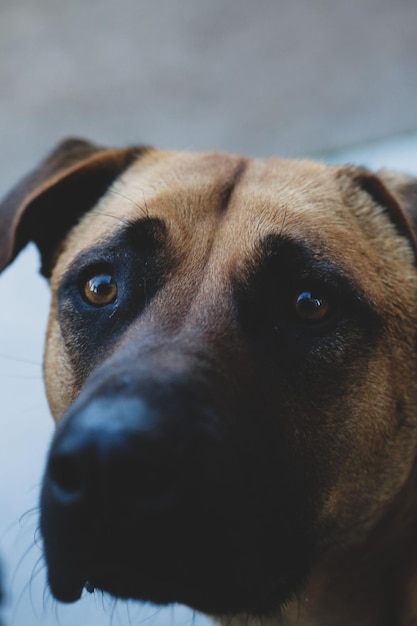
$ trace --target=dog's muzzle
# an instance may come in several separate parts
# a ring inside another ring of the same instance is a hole
[[[244,611],[263,613],[276,609],[293,591],[303,577],[311,542],[305,529],[310,522],[307,500],[297,495],[297,468],[292,469],[284,439],[279,445],[283,452],[277,455],[277,444],[262,424],[262,400],[242,385],[240,394],[230,380],[222,380],[221,366],[208,368],[217,379],[209,379],[194,360],[187,373],[168,370],[161,355],[158,371],[148,372],[146,362],[138,375],[127,365],[106,363],[96,370],[59,424],[50,450],[41,497],[41,526],[51,590],[56,599],[69,603],[78,599],[84,587],[101,589],[119,597],[140,599],[161,604],[179,602],[212,614],[229,614]],[[259,429],[252,428],[259,420]]]
[[[219,471],[222,464],[218,438],[209,409],[199,406],[182,384],[169,383],[163,390],[156,385],[119,384],[117,392],[102,385],[92,393],[87,387],[60,423],[51,448],[43,485],[41,526],[49,570],[49,579],[53,594],[62,601],[72,601],[78,598],[85,583],[125,596],[137,595],[139,589],[156,602],[168,602],[174,599],[163,583],[154,584],[151,579],[161,577],[161,566],[164,571],[163,579],[181,581],[182,562],[191,558],[193,549],[200,551],[201,525],[200,516],[209,514],[205,500],[211,495],[205,491],[208,483],[222,487],[225,475],[231,480],[230,468],[220,479]]]

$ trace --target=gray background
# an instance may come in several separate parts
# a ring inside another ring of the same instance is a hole
[[[415,129],[417,93],[417,4],[415,0],[220,0],[71,0],[0,0],[0,129],[2,160],[1,188],[6,186],[62,135],[81,134],[107,143],[144,142],[166,147],[201,149],[213,148],[259,155],[275,154],[300,155],[323,152]]]
[[[343,2],[332,0],[205,0],[119,0],[113,3],[99,0],[0,0],[0,196],[63,136],[80,135],[107,144],[145,143],[180,149],[218,149],[255,155],[314,156],[328,160],[361,162],[376,167],[384,165],[417,173],[417,0],[351,0]],[[48,308],[48,288],[37,274],[37,252],[29,248],[2,277],[0,317],[1,470],[0,475],[0,556],[3,566],[6,597],[3,615],[5,626],[48,626],[155,624],[191,625],[193,614],[181,608],[161,610],[132,603],[116,603],[97,595],[85,597],[73,607],[57,606],[45,591],[44,569],[36,533],[38,488],[53,427],[43,393],[41,369],[43,336]]]

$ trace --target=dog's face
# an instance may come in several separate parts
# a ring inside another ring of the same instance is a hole
[[[43,483],[41,524],[51,588],[58,600],[75,601],[86,583],[119,596],[164,603],[177,601],[214,615],[247,612],[263,615],[278,609],[305,585],[326,555],[357,545],[370,533],[409,479],[415,453],[417,278],[414,238],[400,204],[406,204],[408,182],[401,181],[398,195],[365,170],[282,160],[253,161],[219,154],[195,155],[153,151],[113,153],[72,145],[73,157],[56,166],[69,144],[52,157],[41,178],[6,202],[3,223],[12,256],[28,237],[36,240],[44,256],[44,272],[51,275],[52,305],[45,351],[45,379],[50,406],[58,424]],[[64,218],[51,218],[62,202]]]

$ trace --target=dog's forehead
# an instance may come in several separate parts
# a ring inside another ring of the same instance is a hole
[[[128,222],[136,221],[144,217],[156,217],[173,227],[181,223],[181,231],[188,227],[193,234],[199,233],[199,225],[206,229],[225,230],[230,227],[241,234],[241,242],[275,229],[280,230],[283,219],[290,225],[292,217],[301,224],[304,219],[318,220],[314,214],[330,207],[326,220],[331,220],[336,207],[341,204],[340,194],[329,168],[318,163],[271,159],[259,160],[218,153],[199,154],[152,151],[139,159],[117,179],[103,198],[83,219],[71,243],[71,249],[75,255],[80,249],[93,245]]]
[[[350,251],[354,249],[366,261],[370,255],[368,237],[358,216],[345,199],[338,177],[339,168],[309,161],[294,161],[283,159],[250,159],[218,153],[199,154],[151,151],[134,163],[117,180],[101,200],[69,235],[69,243],[58,261],[55,275],[59,276],[79,253],[108,239],[111,233],[117,233],[131,223],[147,217],[160,219],[166,224],[174,239],[180,244],[181,239],[190,252],[194,245],[199,248],[210,247],[212,256],[239,260],[260,241],[272,234],[306,242],[319,252],[327,255],[350,271],[349,265]],[[381,218],[383,225],[390,227],[388,219]]]
[[[154,152],[139,160],[116,181],[112,191],[120,192],[143,209],[152,207],[152,213],[161,210],[165,219],[179,219],[194,223],[213,215],[216,219],[232,213],[234,221],[260,218],[262,222],[268,217],[272,225],[278,220],[283,209],[295,212],[325,205],[336,200],[340,203],[341,197],[332,168],[315,162],[280,159],[251,159],[220,153],[208,153],[202,154],[184,153]]]

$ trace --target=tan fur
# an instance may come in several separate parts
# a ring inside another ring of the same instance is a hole
[[[257,240],[273,232],[307,243],[313,251],[337,264],[372,303],[384,320],[384,341],[377,345],[367,367],[359,379],[352,374],[353,385],[348,401],[351,419],[338,430],[338,397],[324,411],[324,422],[334,429],[335,451],[328,451],[327,472],[335,472],[318,524],[337,521],[338,536],[321,538],[322,551],[314,564],[307,585],[278,617],[262,619],[262,625],[336,626],[367,626],[389,624],[383,610],[385,594],[398,594],[396,626],[417,625],[417,508],[414,503],[417,393],[415,331],[417,327],[417,274],[412,246],[370,194],[353,183],[351,169],[276,159],[258,161],[217,154],[192,154],[150,151],[127,169],[92,210],[66,236],[51,275],[52,303],[45,351],[45,375],[48,398],[56,422],[80,392],[60,331],[56,307],[58,287],[74,258],[129,222],[144,215],[164,218],[175,244],[176,266],[165,292],[156,298],[148,315],[161,315],[161,325],[168,323],[160,311],[169,309],[169,315],[203,328],[215,318],[216,303],[231,289],[229,276],[243,271],[243,264],[255,253]],[[224,183],[243,165],[244,170],[224,214],[218,208]],[[304,424],[301,439],[311,438],[311,446],[317,445],[317,456],[322,455],[320,425]],[[379,576],[391,561],[393,570],[390,582]],[[247,623],[246,616],[224,620],[227,625]],[[384,175],[395,196],[396,176]],[[336,448],[347,444],[348,451],[341,462]],[[401,404],[401,420],[396,417]],[[392,580],[399,588],[392,589]]]

